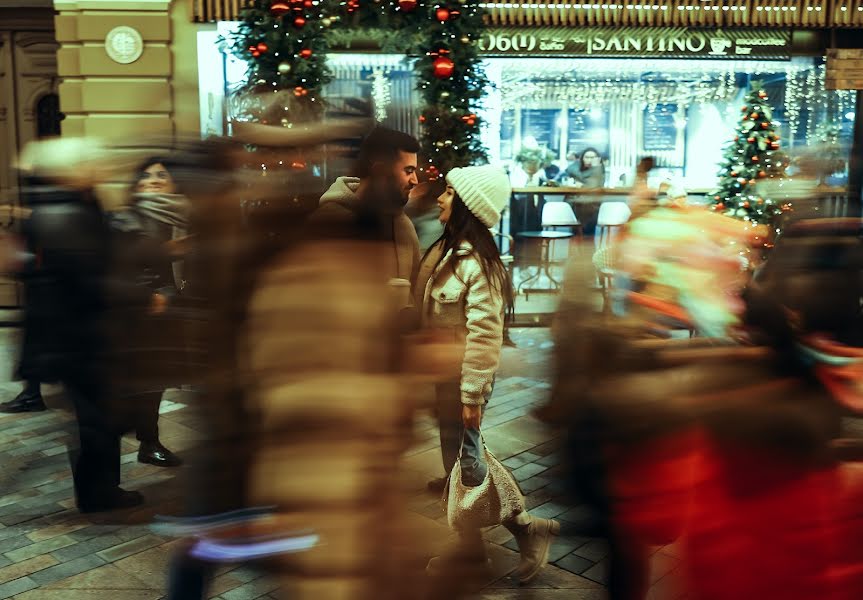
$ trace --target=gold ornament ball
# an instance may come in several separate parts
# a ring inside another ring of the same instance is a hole
[[[332,23],[332,19],[328,17],[326,17],[321,20],[322,25],[325,27],[329,27]]]
[[[278,72],[283,75],[289,73],[291,70],[291,66],[288,62],[283,62],[278,65]]]

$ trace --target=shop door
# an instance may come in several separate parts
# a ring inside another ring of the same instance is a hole
[[[59,108],[57,66],[56,54],[58,46],[53,31],[0,31],[0,207],[0,227],[6,230],[16,231],[20,223],[20,200],[18,188],[18,176],[14,166],[17,155],[28,142],[41,138],[59,135],[61,115]],[[0,277],[0,306],[15,306],[19,304],[18,286],[8,279]]]

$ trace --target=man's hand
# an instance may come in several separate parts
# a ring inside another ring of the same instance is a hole
[[[482,407],[479,405],[470,405],[462,404],[462,417],[465,428],[479,430],[480,428],[482,412]]]

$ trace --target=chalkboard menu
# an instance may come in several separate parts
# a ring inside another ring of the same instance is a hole
[[[568,109],[567,154],[574,153],[580,155],[586,148],[591,147],[597,150],[601,156],[607,156],[609,148],[609,116],[608,111],[596,108],[591,110],[581,109]]]
[[[677,149],[678,130],[675,123],[675,119],[678,108],[676,104],[656,104],[653,108],[645,108],[643,123],[643,151],[673,151]]]
[[[521,114],[522,122],[522,138],[530,136],[536,139],[539,146],[548,148],[556,152],[559,150],[559,142],[560,134],[557,121],[561,111],[557,109],[523,109]]]

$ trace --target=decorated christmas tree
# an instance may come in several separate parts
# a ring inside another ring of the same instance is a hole
[[[427,0],[383,0],[371,2],[356,0],[251,0],[241,14],[241,22],[230,41],[232,54],[249,64],[245,80],[231,95],[231,120],[289,127],[322,118],[331,108],[323,94],[324,86],[333,78],[325,60],[331,44],[350,47],[355,40],[366,42],[371,39],[387,52],[403,52],[413,59],[418,88],[423,100],[421,112],[423,155],[428,158],[420,166],[420,173],[432,179],[452,168],[486,162],[486,153],[480,139],[479,105],[489,84],[480,66],[477,44],[484,29],[483,12],[479,0],[450,0],[444,3]],[[373,82],[384,91],[385,83],[378,78]]]
[[[431,179],[451,168],[486,162],[486,152],[480,140],[480,120],[476,113],[489,82],[481,69],[477,43],[483,29],[483,10],[478,0],[459,0],[448,4],[441,3],[430,7],[430,20],[424,28],[416,68],[419,81],[418,86],[425,103],[419,120],[423,123],[422,143],[428,163],[421,167]]]
[[[769,198],[759,193],[759,181],[768,177],[773,170],[773,153],[780,148],[778,135],[771,120],[771,110],[766,92],[757,84],[753,84],[753,88],[747,96],[746,103],[741,109],[742,117],[734,138],[727,147],[719,175],[719,186],[713,195],[713,207],[717,212],[758,223],[770,223],[781,208]]]
[[[332,78],[325,61],[328,48],[326,30],[340,17],[326,14],[326,4],[318,0],[253,0],[241,14],[241,22],[232,40],[232,53],[249,64],[246,78],[241,88],[235,92],[234,118],[290,127],[296,124],[319,119],[325,110],[321,90]]]

